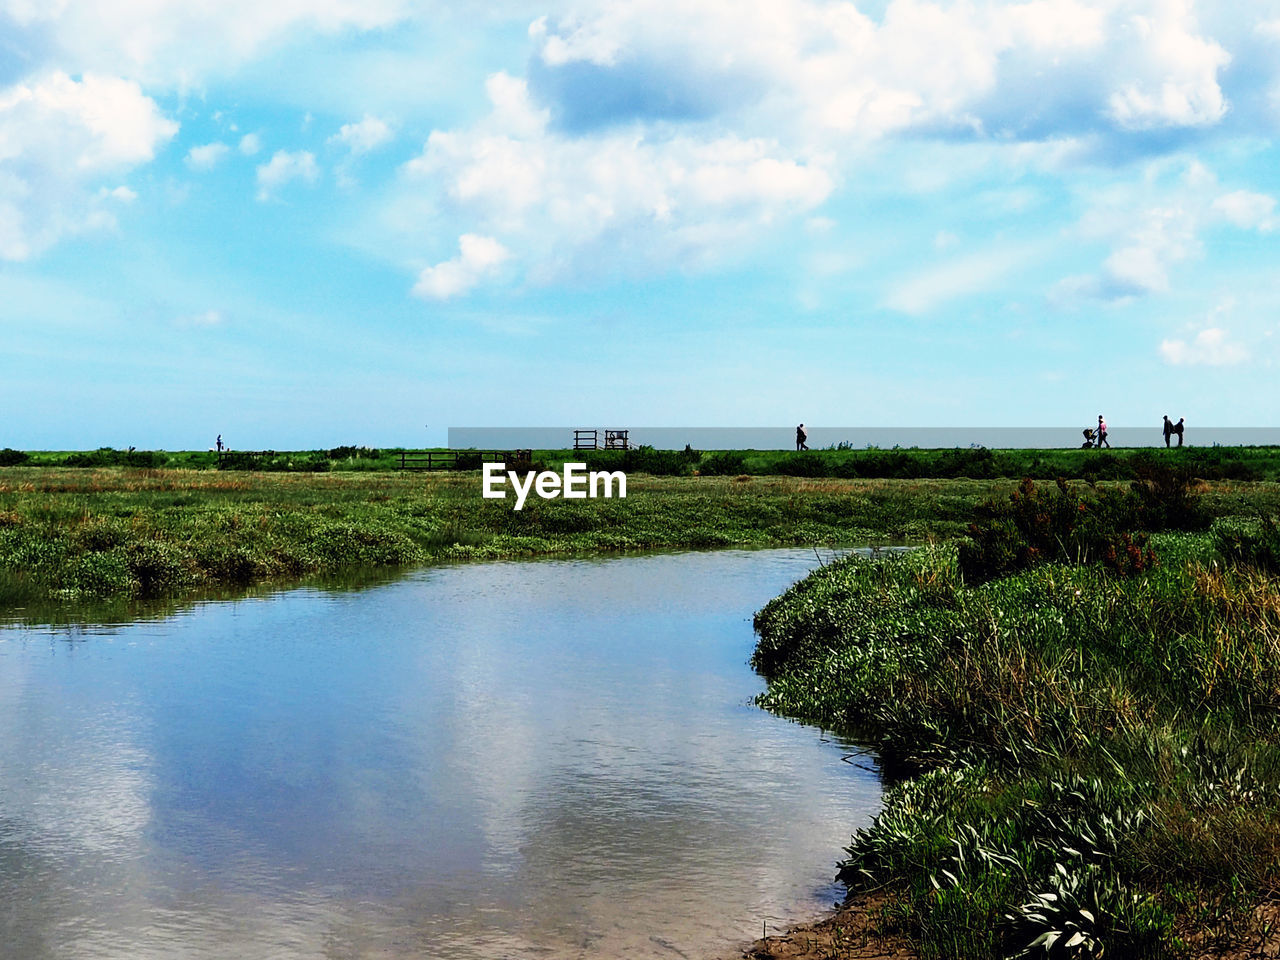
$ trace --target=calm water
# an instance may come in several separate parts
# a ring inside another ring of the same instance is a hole
[[[839,895],[831,880],[840,849],[878,807],[879,785],[847,747],[749,705],[762,683],[745,664],[753,645],[751,613],[814,565],[812,551],[764,551],[645,556],[602,560],[471,565],[422,570],[402,580],[348,593],[303,589],[262,598],[204,604],[169,618],[110,627],[0,627],[0,956],[18,958],[582,958],[709,957],[759,934],[763,917],[778,925],[822,911]]]

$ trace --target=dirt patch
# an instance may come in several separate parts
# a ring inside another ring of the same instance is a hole
[[[733,955],[732,960],[915,960],[918,956],[909,938],[894,926],[890,897],[884,894],[858,895],[830,917],[755,941],[744,951]],[[1183,938],[1193,960],[1273,960],[1280,957],[1280,904],[1262,904],[1249,913],[1241,927],[1225,930],[1188,931]]]
[[[1188,931],[1182,936],[1194,960],[1273,960],[1280,957],[1280,904],[1265,903],[1232,918],[1229,924],[1214,924],[1202,929]]]
[[[757,940],[734,960],[913,960],[917,955],[906,936],[894,931],[892,922],[885,917],[885,909],[889,904],[889,898],[882,894],[855,897],[833,915],[825,919]]]

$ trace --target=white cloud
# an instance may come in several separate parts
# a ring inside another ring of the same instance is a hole
[[[368,30],[396,23],[410,14],[410,0],[221,0],[215,4],[185,0],[48,0],[9,0],[1,5],[24,36],[15,38],[74,71],[109,72],[167,88],[199,86],[212,76],[226,74],[290,36],[303,32],[332,35],[347,29]]]
[[[1276,227],[1275,209],[1276,199],[1268,195],[1244,190],[1238,190],[1218,197],[1213,204],[1213,210],[1228,222],[1242,229],[1255,229],[1261,232],[1269,232]]]
[[[745,4],[732,0],[704,0],[696,5],[670,0],[602,0],[558,21],[543,17],[529,31],[537,50],[533,78],[568,123],[592,122],[602,101],[620,89],[619,110],[633,109],[637,117],[685,117],[714,113],[763,116],[799,138],[875,137],[910,128],[966,131],[981,136],[1028,131],[1032,139],[1090,128],[1105,132],[1208,126],[1220,120],[1228,107],[1217,76],[1231,59],[1222,45],[1202,35],[1191,0],[1035,0],[1012,3],[936,3],[923,0],[889,0],[878,22],[853,4],[790,0]]]
[[[338,133],[328,139],[328,143],[345,145],[353,154],[366,154],[390,142],[394,136],[391,126],[385,121],[377,117],[366,114],[359,122],[346,124],[341,127]]]
[[[501,238],[533,282],[672,268],[698,269],[733,256],[772,226],[796,217],[812,218],[842,182],[853,182],[859,162],[878,141],[904,134],[986,142],[1015,168],[1060,171],[1088,158],[1165,150],[1151,131],[1203,131],[1219,123],[1230,108],[1219,79],[1232,57],[1202,25],[1190,0],[1035,0],[979,3],[888,0],[877,17],[852,2],[704,0],[577,0],[571,13],[539,17],[528,30],[534,53],[524,78],[496,72],[485,81],[491,112],[476,123],[433,132],[392,202],[474,232]],[[1190,213],[1190,228],[1158,222],[1166,205],[1153,198],[1111,237],[1111,249],[1097,276],[1073,278],[1074,292],[1116,300],[1169,288],[1173,267],[1195,255],[1201,210]],[[934,174],[944,189],[955,177],[945,166]],[[917,303],[909,293],[890,291],[890,301]]]
[[[108,198],[123,203],[132,203],[138,199],[138,193],[127,186],[121,185],[114,188],[102,187],[97,194],[99,198]]]
[[[472,234],[464,234],[459,239],[459,256],[422,270],[413,289],[414,294],[421,297],[440,300],[448,299],[464,293],[475,287],[484,278],[492,274],[510,257],[510,252],[494,238]]]
[[[835,181],[821,163],[789,158],[771,141],[723,136],[707,138],[679,133],[651,137],[633,128],[577,137],[552,129],[546,112],[532,105],[525,83],[500,74],[487,84],[495,110],[471,130],[432,133],[420,155],[405,166],[406,190],[430,190],[440,204],[480,231],[515,247],[537,281],[598,270],[646,270],[654,264],[692,266],[747,244],[761,229],[785,217],[812,210],[829,196]]]
[[[225,321],[221,312],[212,308],[201,313],[180,317],[177,321],[178,326],[196,328],[206,328],[219,326]]]
[[[203,172],[214,169],[218,164],[229,152],[229,147],[223,142],[213,142],[208,144],[192,147],[188,152],[185,158],[185,163],[190,169]]]
[[[1103,240],[1112,245],[1097,274],[1070,277],[1059,283],[1054,295],[1066,299],[1085,297],[1117,301],[1170,291],[1179,268],[1202,255],[1201,232],[1215,224],[1229,224],[1240,229],[1268,232],[1276,226],[1274,197],[1242,189],[1219,194],[1218,178],[1200,161],[1157,161],[1146,166],[1137,182],[1125,181],[1092,197],[1092,205],[1075,231],[1075,239],[1085,242]]]
[[[238,148],[241,154],[245,156],[254,156],[261,150],[261,141],[259,136],[255,133],[249,133],[240,138]]]
[[[257,166],[258,200],[268,200],[278,189],[295,180],[311,183],[318,181],[320,173],[313,154],[307,151],[290,152],[279,149],[272,157],[270,162]]]
[[[103,199],[127,200],[126,195],[109,190],[105,196],[94,190],[105,177],[114,177],[152,159],[156,151],[176,134],[178,128],[134,82],[89,74],[78,80],[57,72],[0,89],[0,259],[21,260],[35,255],[65,235],[114,226],[114,216],[102,206]]]
[[[1231,56],[1217,43],[1198,35],[1193,1],[1189,0],[1158,0],[1147,5],[1147,11],[1132,14],[1122,24],[1119,37],[1133,54],[1121,61],[1120,72],[1137,75],[1110,95],[1108,113],[1120,127],[1129,130],[1145,130],[1172,127],[1200,127],[1215,123],[1226,113],[1227,104],[1217,79],[1218,71],[1230,62]]]
[[[1241,364],[1248,359],[1248,350],[1241,345],[1231,342],[1227,331],[1217,327],[1209,327],[1199,332],[1191,342],[1181,339],[1163,340],[1159,348],[1159,353],[1166,362],[1173,365],[1192,365],[1225,366]]]
[[[991,249],[971,253],[914,273],[893,285],[884,299],[884,307],[911,315],[925,315],[947,302],[984,292],[998,286],[1008,274],[1033,256],[1033,251],[1025,247]]]

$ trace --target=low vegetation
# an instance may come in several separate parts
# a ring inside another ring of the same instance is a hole
[[[507,502],[482,500],[478,473],[280,472],[14,467],[0,469],[0,610],[52,600],[169,596],[273,580],[286,581],[353,568],[401,566],[435,560],[477,559],[591,551],[916,541],[961,533],[972,516],[973,506],[991,494],[992,482],[809,481],[786,478],[669,478],[632,474],[626,500],[544,501],[532,497],[519,513]]]
[[[853,838],[839,876],[854,891],[889,891],[882,923],[909,937],[924,958],[1242,956],[1276,938],[1273,900],[1280,889],[1280,543],[1273,520],[1213,516],[1188,476],[1169,473],[1148,476],[1129,490],[1025,484],[981,510],[967,538],[875,562],[851,558],[823,567],[759,612],[756,665],[770,681],[762,703],[772,710],[843,731],[876,745],[892,785],[877,820]]]
[[[1168,465],[1207,481],[1280,481],[1280,447],[1187,447],[1179,448],[1092,450],[1070,449],[1043,450],[967,448],[941,449],[830,449],[805,452],[740,450],[722,451],[670,451],[641,447],[627,451],[534,450],[534,463],[556,470],[567,460],[586,461],[592,469],[617,469],[666,476],[783,476],[838,479],[1079,479],[1089,481],[1132,481]],[[220,460],[214,451],[150,451],[102,449],[88,452],[72,452],[0,450],[0,466],[79,467],[123,466],[182,469],[222,469],[282,472],[321,472],[394,471],[402,449],[346,445],[328,449],[305,451],[230,451]],[[462,459],[461,468],[474,470],[478,461]]]

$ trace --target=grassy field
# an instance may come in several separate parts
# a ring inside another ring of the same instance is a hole
[[[1240,487],[1207,510],[1191,489],[1175,515],[1120,493],[1098,498],[1089,490],[1044,491],[1025,486],[1012,505],[980,513],[973,537],[876,562],[848,558],[817,571],[759,613],[756,664],[770,681],[762,702],[770,709],[844,732],[877,746],[892,786],[873,826],[854,837],[840,874],[853,892],[889,891],[877,921],[885,937],[906,937],[925,958],[1273,956],[1278,941],[1280,871],[1280,532],[1264,521],[1222,514],[1275,514],[1273,490]],[[1134,526],[1165,527],[1146,538]]]
[[[426,562],[580,552],[786,544],[826,544],[915,541],[958,533],[970,519],[974,504],[1008,483],[997,481],[840,481],[785,478],[711,478],[630,476],[626,500],[530,500],[519,513],[506,501],[482,500],[479,473],[252,473],[204,470],[0,467],[0,610],[51,600],[162,596],[269,581],[286,581],[353,568],[392,567]]]
[[[585,461],[594,469],[617,469],[666,476],[787,476],[847,479],[979,479],[1032,477],[1038,479],[1130,480],[1150,465],[1163,464],[1186,469],[1207,480],[1280,481],[1280,447],[1187,447],[1179,448],[1121,448],[1103,451],[1072,449],[1032,450],[989,450],[984,448],[819,450],[807,452],[742,450],[692,452],[651,450],[574,452],[570,450],[535,450],[532,457],[537,465],[557,469],[567,460]],[[109,466],[162,469],[215,469],[218,461],[213,451],[123,451],[106,448],[95,451],[30,451],[0,450],[0,466],[95,468]],[[231,464],[268,472],[373,472],[394,470],[401,450],[343,446],[326,450],[281,451]]]
[[[631,473],[627,500],[530,500],[523,511],[513,512],[509,501],[483,501],[477,471],[405,473],[391,471],[265,472],[109,467],[26,467],[0,467],[0,610],[44,600],[167,596],[272,581],[286,581],[358,568],[394,567],[428,562],[577,552],[786,544],[819,545],[922,541],[962,534],[980,503],[1015,486],[1005,479],[842,479],[765,476],[659,476]],[[1280,485],[1222,480],[1204,487],[1216,516],[1280,508]]]

